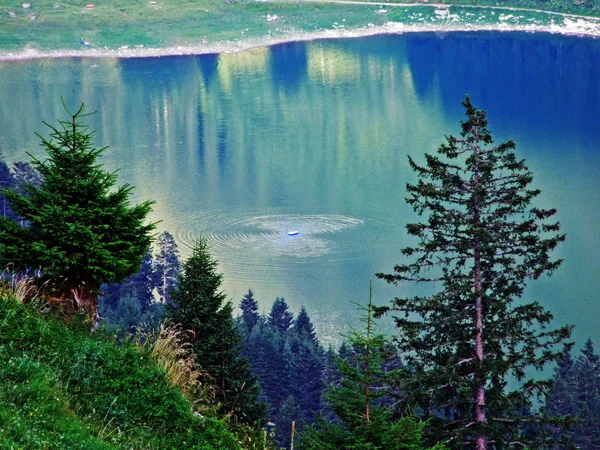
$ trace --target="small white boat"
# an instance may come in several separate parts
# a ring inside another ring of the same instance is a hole
[[[290,230],[292,231],[288,231],[288,235],[290,236],[294,236],[299,234],[299,231],[297,230]]]

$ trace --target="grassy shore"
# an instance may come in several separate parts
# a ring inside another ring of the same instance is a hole
[[[480,7],[452,6],[444,12],[440,7],[411,0],[398,4],[386,1],[367,0],[362,4],[355,4],[305,0],[294,1],[288,0],[257,1],[253,0],[157,0],[155,5],[149,0],[86,0],[34,0],[29,8],[23,8],[23,0],[11,0],[0,8],[0,58],[7,59],[41,56],[132,56],[233,51],[259,45],[299,39],[427,30],[512,29],[559,32],[600,36],[600,22],[594,19],[530,10],[510,10],[509,7],[550,7],[562,13],[600,15],[600,0],[593,0],[577,7],[569,0],[507,0],[499,2],[488,0],[453,0],[453,4],[479,3]],[[488,9],[499,4],[507,9]]]

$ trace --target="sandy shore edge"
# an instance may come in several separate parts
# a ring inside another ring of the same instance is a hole
[[[46,50],[28,49],[18,52],[6,52],[0,53],[0,61],[16,61],[51,58],[141,58],[240,52],[256,48],[297,41],[306,41],[322,39],[351,38],[370,36],[384,34],[397,34],[426,32],[443,33],[488,31],[511,32],[544,33],[600,38],[600,23],[596,21],[580,20],[565,20],[565,24],[557,25],[518,25],[503,23],[485,25],[473,24],[464,24],[457,26],[448,26],[448,24],[410,24],[390,22],[382,26],[369,26],[353,29],[343,29],[290,33],[286,35],[257,38],[249,38],[238,41],[223,41],[210,43],[159,48],[139,46],[116,49],[85,47],[80,50]]]

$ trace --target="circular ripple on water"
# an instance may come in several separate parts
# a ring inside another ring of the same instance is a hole
[[[274,211],[246,210],[208,210],[199,212],[184,214],[175,219],[177,226],[174,235],[184,255],[188,254],[195,241],[201,233],[207,240],[213,254],[224,269],[229,280],[260,281],[276,280],[278,273],[297,270],[304,266],[327,264],[337,261],[347,261],[364,257],[369,252],[369,248],[385,233],[379,233],[381,224],[371,218],[359,218],[333,214],[287,214]],[[299,230],[298,236],[288,236],[287,232],[293,229]],[[361,237],[365,234],[371,238],[365,243]]]

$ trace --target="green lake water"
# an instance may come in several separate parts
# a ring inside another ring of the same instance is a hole
[[[388,272],[401,260],[400,249],[410,243],[403,229],[415,217],[404,201],[406,183],[417,180],[406,164],[408,154],[421,161],[424,152],[433,152],[449,133],[457,134],[464,113],[459,101],[469,92],[475,105],[487,111],[496,140],[515,139],[518,154],[526,159],[535,176],[535,186],[543,189],[537,205],[556,208],[568,240],[555,253],[566,261],[554,276],[530,283],[526,299],[536,299],[553,312],[557,324],[573,323],[578,344],[589,336],[600,346],[600,40],[539,34],[478,32],[438,34],[429,33],[292,43],[232,54],[137,59],[59,59],[0,63],[0,149],[9,161],[26,159],[25,151],[42,154],[35,132],[46,133],[41,122],[63,117],[61,95],[70,106],[83,102],[98,113],[90,119],[98,146],[109,145],[103,161],[109,170],[119,169],[120,181],[134,184],[134,201],[153,199],[157,202],[152,218],[175,236],[184,256],[201,231],[207,237],[224,275],[224,290],[236,303],[250,287],[266,312],[276,296],[284,296],[295,312],[304,304],[325,341],[335,340],[345,323],[357,318],[350,301],[367,301],[369,280],[373,278],[375,302],[385,304],[395,296],[415,292],[414,286],[391,287],[373,277],[375,272]],[[296,237],[286,235],[291,228],[300,231]]]

